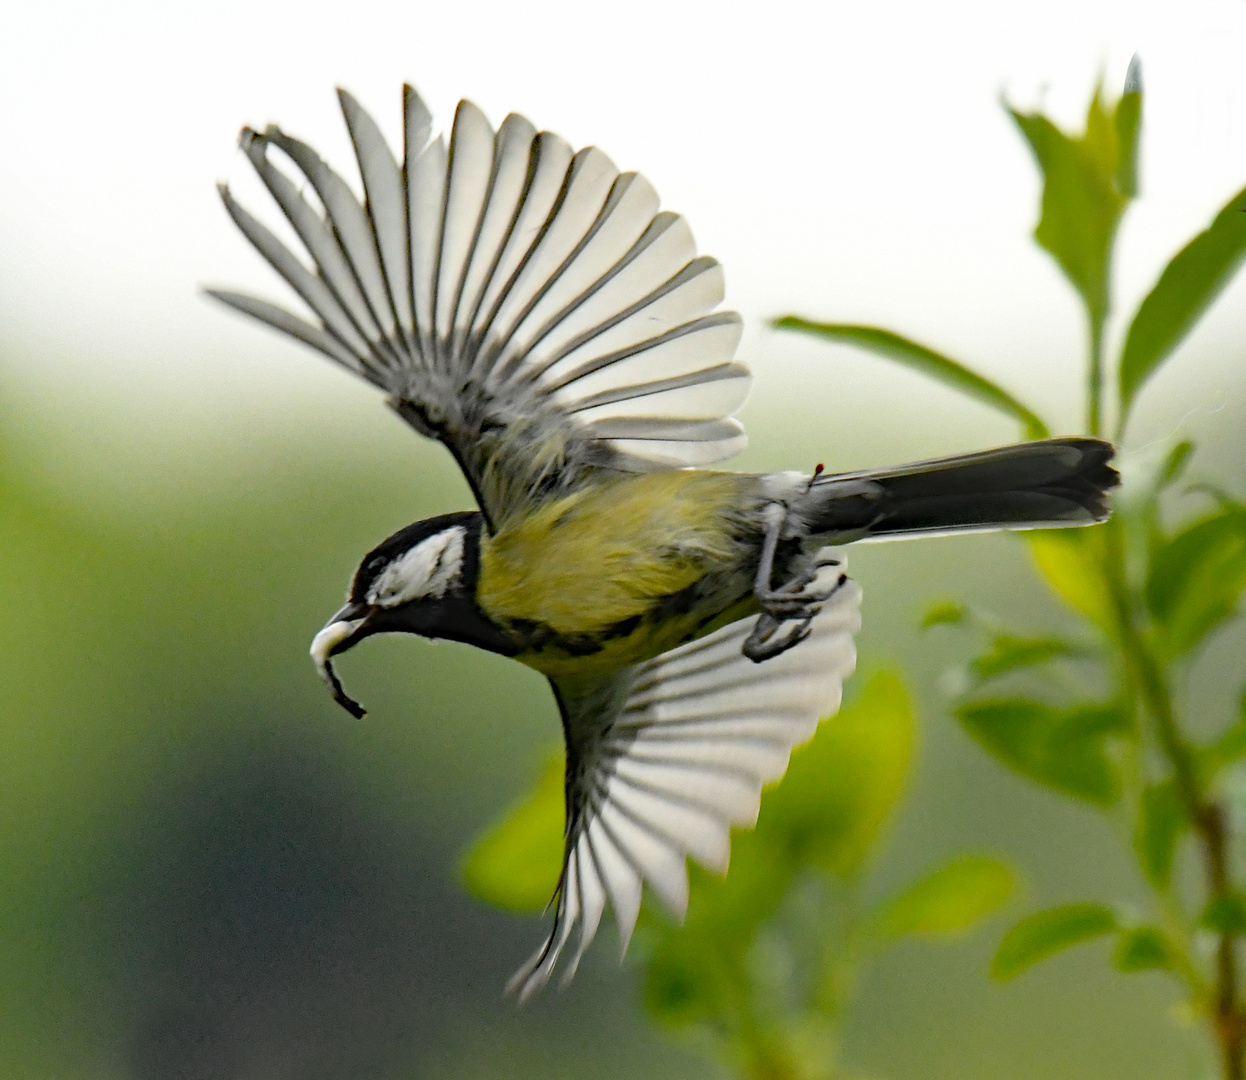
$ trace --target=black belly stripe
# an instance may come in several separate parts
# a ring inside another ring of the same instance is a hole
[[[561,634],[547,624],[535,620],[519,619],[508,620],[509,629],[523,640],[526,651],[543,652],[549,649],[555,649],[574,657],[586,657],[602,651],[603,645],[600,635],[588,633]]]
[[[609,643],[632,636],[647,619],[643,614],[635,614],[608,626],[599,631],[583,633],[560,633],[547,624],[535,620],[515,619],[507,621],[511,631],[522,639],[527,650],[538,652],[554,649],[574,657],[587,657],[602,652]]]
[[[619,621],[596,636],[603,642],[609,641],[630,636],[641,624],[643,617],[638,614]]]
[[[507,625],[512,634],[523,643],[523,651],[538,653],[557,651],[569,657],[589,657],[602,652],[612,643],[631,637],[646,626],[658,629],[670,620],[686,620],[689,615],[698,615],[685,634],[669,648],[693,640],[709,625],[746,598],[747,594],[738,598],[724,610],[716,603],[712,610],[700,611],[708,593],[715,591],[705,578],[680,591],[655,599],[647,612],[633,615],[597,630],[588,632],[562,633],[542,621],[518,618],[507,620]]]

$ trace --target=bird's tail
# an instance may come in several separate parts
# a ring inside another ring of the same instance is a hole
[[[1067,438],[1029,442],[971,454],[920,462],[889,469],[817,477],[799,507],[809,532],[847,540],[972,531],[1047,528],[1092,524],[1106,519],[1110,512],[1107,493],[1120,482],[1110,463],[1115,451],[1109,442],[1087,438]]]

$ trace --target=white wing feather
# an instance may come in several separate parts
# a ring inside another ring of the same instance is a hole
[[[311,309],[314,321],[229,291],[210,290],[218,299],[310,344],[415,408],[417,426],[446,440],[477,481],[488,469],[467,451],[478,442],[480,416],[545,416],[582,446],[581,461],[569,452],[567,470],[589,465],[631,470],[711,464],[743,448],[744,430],[732,417],[748,393],[749,372],[732,359],[741,331],[737,314],[712,311],[722,300],[722,272],[715,261],[698,255],[684,219],[659,209],[658,195],[640,174],[620,172],[605,154],[592,146],[573,154],[567,143],[512,114],[496,132],[480,110],[466,100],[458,106],[449,144],[430,138],[431,116],[416,92],[406,87],[404,106],[405,158],[400,168],[372,118],[347,92],[339,96],[358,161],[366,202],[306,144],[271,126],[263,134],[244,129],[242,147],[311,258],[311,268],[222,190],[235,223]],[[523,471],[526,448],[511,446],[492,452],[488,467]],[[324,208],[322,213],[272,158],[274,148],[295,165]]]
[[[730,827],[755,824],[763,786],[783,776],[792,748],[812,737],[819,721],[839,709],[842,683],[855,667],[854,633],[859,629],[861,589],[847,579],[812,623],[810,636],[798,647],[757,665],[743,656],[741,648],[756,619],[744,619],[629,670],[624,693],[599,699],[620,701],[613,717],[584,716],[583,728],[602,732],[577,772],[587,779],[570,791],[571,815],[564,872],[549,937],[508,986],[524,1000],[548,982],[577,920],[581,931],[563,977],[569,979],[595,932],[607,899],[613,908],[624,949],[637,920],[642,882],[647,883],[676,918],[682,918],[689,896],[685,859],[688,855],[712,871],[724,873],[728,864]],[[823,572],[838,575],[838,567]]]

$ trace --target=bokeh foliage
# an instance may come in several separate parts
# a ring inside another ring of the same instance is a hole
[[[479,819],[484,802],[558,725],[544,686],[516,665],[464,648],[384,639],[343,667],[374,708],[367,722],[355,723],[328,700],[307,659],[308,638],[335,608],[360,550],[408,520],[463,503],[453,465],[396,430],[392,455],[361,450],[348,459],[257,453],[245,473],[198,473],[193,493],[88,496],[46,480],[31,459],[56,455],[51,428],[6,456],[8,431],[0,431],[0,651],[4,709],[0,733],[0,951],[0,1078],[83,1076],[128,1080],[294,1073],[309,1080],[403,1080],[467,1061],[498,1076],[547,1076],[553,1025],[516,1014],[497,994],[511,958],[527,944],[518,930],[468,904],[449,880],[456,850]],[[659,1062],[635,1017],[589,983],[570,1010],[574,1030],[588,1030],[575,1009],[596,1013],[593,1038],[609,1053],[625,1045],[648,1075],[685,1075],[687,1060]],[[375,483],[377,459],[406,476]],[[482,1027],[492,1032],[488,1054],[478,1046]],[[556,1035],[574,1056],[577,1035]],[[633,1075],[605,1064],[601,1076]]]
[[[917,735],[914,708],[902,678],[882,671],[867,681],[853,702],[822,722],[812,740],[794,752],[784,780],[764,793],[756,829],[734,835],[730,871],[722,878],[691,866],[689,910],[681,926],[647,907],[637,934],[644,973],[644,1002],[650,1014],[665,1027],[689,1033],[697,1044],[746,1078],[818,1080],[840,1074],[839,1034],[857,975],[875,954],[905,937],[942,937],[965,931],[1006,904],[1017,881],[1009,864],[985,855],[957,856],[888,895],[866,901],[873,866],[888,826],[900,805],[912,769]],[[462,860],[462,880],[481,899],[509,909],[541,911],[558,885],[564,821],[561,756],[556,754],[531,791],[476,841]]]
[[[1223,718],[1213,738],[1195,736],[1206,723],[1185,708],[1192,663],[1239,612],[1246,581],[1246,504],[1208,482],[1181,488],[1194,448],[1190,441],[1174,439],[1126,457],[1125,481],[1110,522],[1096,528],[1032,534],[1026,538],[1034,567],[1065,607],[1074,629],[1020,630],[999,615],[946,599],[927,611],[924,626],[960,626],[975,635],[981,647],[956,673],[952,710],[964,730],[986,751],[1018,775],[1124,823],[1142,879],[1152,892],[1141,904],[1079,900],[1031,913],[1004,935],[991,968],[997,979],[1009,979],[1067,947],[1113,935],[1112,962],[1120,972],[1165,971],[1184,990],[1190,1014],[1204,1018],[1226,1080],[1243,1077],[1246,1015],[1239,984],[1237,945],[1246,930],[1246,903],[1230,857],[1237,838],[1223,781],[1246,756],[1246,687],[1239,714]],[[1087,318],[1086,434],[1100,435],[1111,415],[1122,438],[1139,392],[1169,358],[1246,258],[1246,188],[1234,195],[1208,226],[1172,258],[1130,319],[1112,380],[1104,365],[1105,328],[1111,308],[1111,271],[1117,227],[1138,189],[1138,150],[1142,121],[1142,86],[1136,59],[1120,99],[1110,104],[1096,88],[1082,134],[1067,134],[1042,114],[1009,111],[1034,154],[1044,182],[1036,238],[1078,293]],[[939,370],[931,371],[929,348],[880,329],[787,317],[778,326],[854,344],[954,386],[966,395],[1019,419],[1031,438],[1047,430],[1026,406],[958,361],[940,356]]]

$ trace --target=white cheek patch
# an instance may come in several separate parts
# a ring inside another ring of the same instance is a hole
[[[425,597],[440,598],[459,575],[462,567],[466,530],[464,526],[456,526],[425,539],[393,562],[377,577],[368,593],[368,602],[381,607],[391,607]]]

